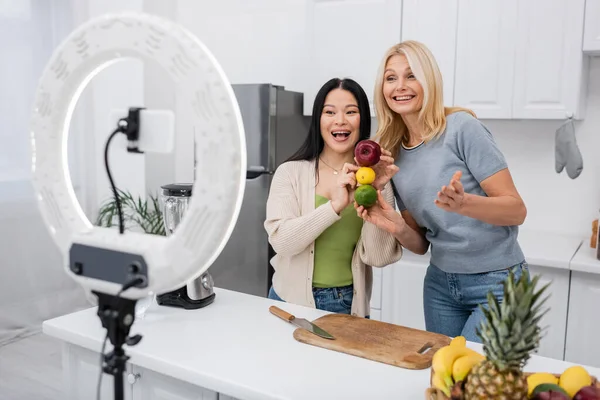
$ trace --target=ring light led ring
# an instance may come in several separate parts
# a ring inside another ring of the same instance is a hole
[[[246,144],[241,114],[232,88],[219,64],[200,40],[181,26],[161,18],[140,13],[125,13],[116,15],[107,15],[91,20],[72,32],[56,50],[44,70],[35,96],[31,135],[32,143],[33,183],[39,208],[52,237],[67,260],[65,264],[67,272],[86,288],[115,295],[122,285],[102,280],[75,275],[68,266],[69,250],[74,243],[138,254],[144,257],[148,268],[148,287],[141,289],[132,287],[121,296],[133,299],[142,298],[151,292],[158,293],[172,290],[199,276],[210,267],[228,241],[238,217],[244,192],[246,168]],[[173,235],[167,237],[130,232],[121,235],[114,229],[93,226],[83,212],[75,196],[68,169],[67,148],[70,121],[79,96],[92,77],[105,67],[124,58],[135,58],[158,63],[176,85],[178,113],[192,122],[196,133],[196,176],[211,177],[207,182],[194,182],[193,194],[185,217]]]

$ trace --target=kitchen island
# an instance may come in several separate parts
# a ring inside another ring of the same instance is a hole
[[[294,326],[272,315],[267,309],[274,304],[298,317],[313,320],[328,313],[322,311],[217,288],[214,304],[199,310],[183,310],[152,305],[142,319],[137,319],[131,330],[131,335],[142,334],[143,340],[134,347],[125,347],[129,359],[126,375],[126,399],[133,400],[175,399],[180,400],[221,400],[232,398],[241,400],[350,399],[390,400],[395,399],[423,399],[430,377],[430,370],[408,370],[297,342],[293,337]],[[100,352],[105,333],[96,314],[96,307],[43,322],[43,332],[64,342],[63,353],[64,381],[66,398],[74,400],[96,399],[96,386],[100,369]],[[560,373],[572,363],[534,356],[526,367],[526,371],[544,371]],[[102,399],[112,399],[112,377],[104,375],[102,383]],[[600,369],[588,368],[590,374],[600,377]],[[469,343],[469,346],[481,351],[480,345]],[[112,348],[108,342],[106,352]]]

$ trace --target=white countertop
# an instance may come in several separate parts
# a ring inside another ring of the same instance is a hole
[[[582,243],[582,238],[578,236],[566,235],[548,232],[536,231],[531,231],[520,228],[518,237],[518,241],[525,256],[526,261],[530,264],[539,266],[566,269],[570,269],[570,262]]]
[[[582,243],[581,247],[575,255],[571,261],[571,270],[573,271],[593,273],[600,273],[600,260],[597,259],[596,254],[597,249],[590,248],[589,241]]]
[[[572,269],[570,263],[580,246],[586,246],[581,237],[540,231],[533,231],[521,229],[519,231],[518,241],[525,256],[526,261],[531,265],[564,269]],[[428,265],[430,258],[430,252],[424,255],[418,255],[406,250],[400,261],[409,261]],[[600,273],[600,262],[598,262],[597,272]]]
[[[136,346],[125,348],[131,363],[241,400],[344,399],[376,400],[381,399],[421,399],[429,383],[430,370],[408,370],[296,342],[292,335],[295,327],[270,314],[267,308],[274,303],[297,316],[313,320],[327,313],[318,310],[216,288],[216,301],[204,309],[189,311],[152,305],[143,320],[136,320],[130,334],[143,334],[143,340]],[[99,353],[105,333],[96,314],[96,309],[92,308],[43,322],[43,333]],[[559,373],[572,364],[560,361],[534,356],[526,367],[526,371],[545,371]],[[591,374],[600,377],[600,369],[587,368]],[[480,351],[479,345],[468,344]]]

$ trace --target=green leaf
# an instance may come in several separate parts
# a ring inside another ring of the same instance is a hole
[[[139,228],[148,234],[166,235],[164,227],[162,212],[160,206],[160,200],[158,196],[148,195],[148,200],[141,197],[134,198],[133,194],[118,189],[117,192],[121,206],[126,229]],[[118,211],[115,196],[112,196],[101,203],[95,223],[95,225],[105,227],[112,227],[118,225]]]

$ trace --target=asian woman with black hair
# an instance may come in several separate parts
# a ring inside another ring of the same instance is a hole
[[[382,267],[400,260],[402,253],[401,247],[393,235],[358,217],[353,206],[353,195],[356,184],[355,172],[359,169],[354,163],[354,147],[359,141],[370,138],[371,122],[368,98],[359,84],[352,80],[334,78],[325,83],[315,98],[311,122],[307,138],[296,154],[279,166],[274,175],[267,203],[267,217],[264,225],[276,255],[271,261],[275,271],[269,298],[317,308],[328,311],[368,317],[372,285],[372,267]],[[394,206],[394,196],[389,180],[398,170],[390,153],[383,149],[381,160],[374,167],[377,179],[371,184],[380,191],[390,205]]]

